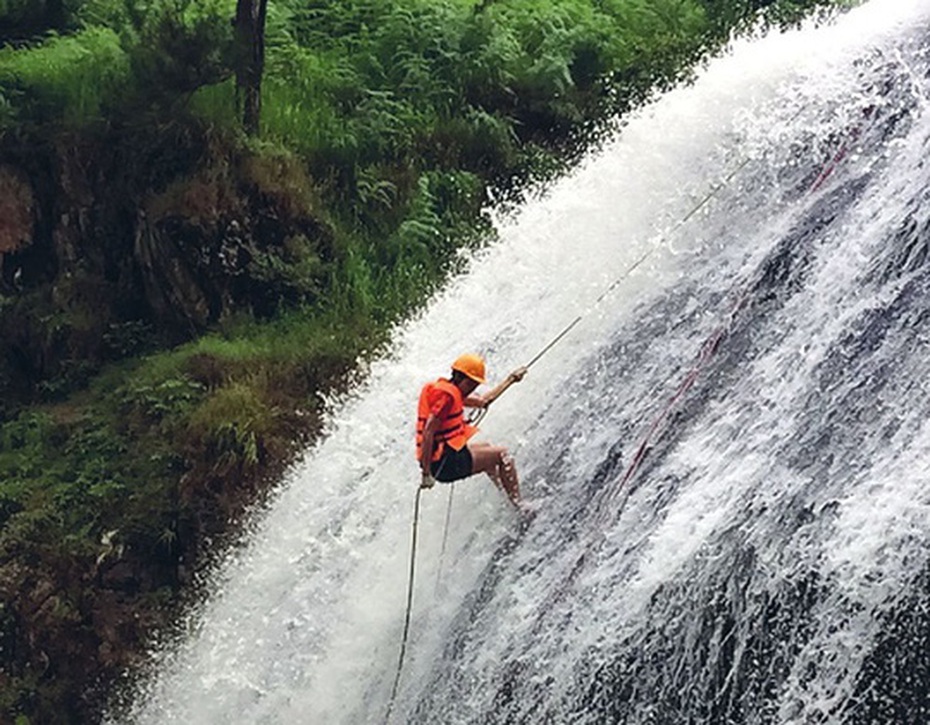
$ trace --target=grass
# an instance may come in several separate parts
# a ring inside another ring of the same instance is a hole
[[[0,49],[0,81],[5,97],[14,110],[16,117],[45,122],[58,122],[71,126],[79,126],[100,118],[113,98],[120,96],[130,78],[130,63],[118,36],[113,30],[103,27],[91,27],[72,36],[52,36],[36,47],[25,50],[9,48]]]

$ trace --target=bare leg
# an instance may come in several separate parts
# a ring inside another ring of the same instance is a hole
[[[497,471],[497,467],[492,468],[484,471],[497,488],[504,491],[502,482]],[[467,445],[472,454],[473,460],[476,452],[480,449],[484,449],[486,450],[493,447],[489,442],[474,442]],[[473,464],[473,473],[478,473],[479,469]]]
[[[473,473],[487,473],[494,483],[501,487],[515,506],[519,505],[520,497],[518,475],[512,458],[505,447],[478,443],[480,444],[469,444],[469,449],[472,455],[473,463]]]

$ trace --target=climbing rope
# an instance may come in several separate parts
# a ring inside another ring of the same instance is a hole
[[[419,516],[422,487],[418,487],[416,492],[414,512],[405,619],[398,662],[384,723],[388,723],[392,714],[402,673],[410,627],[415,576],[415,566]],[[655,253],[660,245],[656,244],[644,253],[604,290],[588,307],[571,321],[534,356],[525,366],[528,370],[562,340],[614,290]],[[716,196],[751,159],[746,158],[736,167],[696,205],[668,232],[659,241],[665,241]],[[452,487],[450,487],[437,580],[438,590],[444,554],[447,542],[452,506]],[[486,406],[468,423],[477,426],[489,411]]]
[[[666,241],[725,188],[732,180],[751,160],[748,156],[736,166],[667,232],[649,249],[641,255],[618,277],[612,281],[590,305],[572,320],[524,365],[528,370],[560,342],[612,292],[625,281],[660,248],[660,244]],[[416,490],[405,618],[399,658],[385,719],[385,723],[389,722],[392,713],[403,668],[411,620],[420,501],[422,487]],[[632,476],[642,459],[649,439],[667,412],[663,412],[651,427],[649,433],[634,458],[623,478],[623,483]],[[453,487],[450,486],[437,579],[437,590],[439,585],[451,518]],[[715,351],[723,332],[718,329],[713,336],[713,343],[702,349],[702,363]],[[695,371],[680,388],[673,401],[685,393],[698,375]],[[815,182],[815,189],[822,183],[846,152],[842,152],[833,161],[828,172]],[[477,426],[489,410],[485,406],[469,424]],[[742,307],[743,300],[739,301],[731,317]]]
[[[415,571],[420,503],[422,488],[418,487],[416,491],[413,518],[411,549],[404,626],[398,663],[387,710],[384,720],[385,724],[389,723],[393,709],[402,672],[408,638],[411,619]]]
[[[626,493],[627,485],[636,474],[651,445],[661,434],[662,427],[668,419],[672,411],[693,385],[704,368],[710,363],[739,314],[749,301],[752,287],[751,281],[747,281],[733,303],[725,319],[704,341],[693,365],[687,372],[673,394],[649,425],[626,469],[616,483],[603,491],[593,525],[588,531],[601,532],[617,514],[609,504]],[[853,144],[861,135],[864,124],[872,118],[874,109],[870,107],[863,110],[863,122],[847,130],[846,137],[836,152],[821,169],[815,180],[807,188],[808,195],[818,192],[847,156]],[[549,604],[567,596],[577,577],[583,569],[586,558],[599,541],[597,537],[591,537],[568,575],[558,588]]]
[[[659,247],[658,243],[645,252],[601,293],[585,310],[580,313],[536,354],[526,365],[527,370],[531,367],[563,339],[613,291],[650,257],[654,254]],[[659,242],[665,242],[718,194],[722,190],[727,187],[734,176],[738,173],[750,162],[751,158],[746,158],[738,165],[715,187],[704,197],[683,217],[677,222],[673,228],[660,238]]]
[[[658,436],[660,430],[668,419],[673,409],[691,388],[704,368],[710,363],[723,339],[748,301],[751,293],[751,281],[747,281],[737,295],[723,322],[716,327],[704,341],[692,366],[685,375],[675,391],[651,422],[641,440],[632,459],[616,484],[606,489],[595,523],[599,526],[606,525],[611,510],[608,504],[619,497],[626,490],[626,485],[636,474],[652,443]],[[863,110],[863,122],[848,130],[846,137],[835,153],[822,168],[807,190],[808,195],[815,193],[822,187],[846,157],[853,145],[859,138],[862,132],[862,124],[871,119],[875,108],[870,106]],[[793,116],[792,120],[798,116],[799,112]],[[744,161],[737,170],[745,165]]]
[[[454,486],[450,485],[448,487],[449,491],[448,500],[446,511],[442,541],[436,578],[436,593],[438,594],[441,583],[442,574],[444,562],[444,557],[447,544],[449,530],[450,526],[453,501]]]
[[[672,397],[653,420],[615,490],[606,492],[608,498],[614,497],[635,474],[644,458],[650,442],[675,405],[689,390],[702,370],[713,356],[730,326],[747,301],[749,290],[745,289],[738,297],[727,317],[727,321],[714,330],[702,346],[696,364],[687,374]],[[529,369],[561,341],[611,293],[654,254],[662,242],[666,241],[725,188],[732,180],[752,159],[748,156],[736,166],[686,214],[648,250],[638,258],[618,277],[584,310],[573,319],[538,352],[524,367]],[[385,720],[386,725],[392,713],[402,672],[411,620],[420,499],[422,488],[418,486],[415,500],[406,611],[399,659]],[[823,168],[808,190],[808,194],[819,190],[847,155],[852,142],[858,138],[862,127],[854,127],[836,153]],[[450,523],[452,506],[452,487],[450,486],[437,582],[438,589]],[[586,555],[584,552],[559,591],[564,594],[580,570]],[[469,423],[476,426],[489,412],[486,406]],[[873,107],[863,111],[866,121],[873,115]],[[799,109],[791,120],[797,117],[803,109]]]
[[[409,632],[412,608],[420,501],[422,486],[416,490],[405,618],[398,663],[384,723],[388,723],[392,713],[403,668]],[[624,281],[657,250],[658,244],[642,255],[601,293],[587,309],[578,315],[552,339],[524,366],[528,369],[531,367],[562,340],[615,289]],[[702,208],[727,185],[730,181],[750,160],[746,159],[727,176],[724,181],[713,189],[672,228],[661,241],[666,239]],[[437,580],[437,590],[439,585],[451,518],[453,487],[450,485]],[[489,411],[486,406],[468,423],[477,426]]]
[[[437,593],[440,586],[444,561],[444,556],[447,544],[453,501],[454,486],[450,485],[445,520],[438,567],[437,566],[436,589]],[[467,423],[472,426],[477,427],[487,414],[489,408],[486,407],[479,410],[476,415],[468,419]]]
[[[721,182],[714,187],[666,233],[660,238],[658,243],[644,253],[619,277],[612,282],[583,312],[578,315],[557,335],[524,366],[528,369],[547,353],[602,302],[613,290],[623,282],[659,248],[660,244],[665,242],[683,226],[721,191],[729,185],[733,178],[749,164],[753,157],[747,156],[726,175]],[[846,153],[845,146],[831,164],[828,171],[824,174],[822,179],[818,178],[814,188],[822,183]],[[803,110],[803,106],[789,119],[788,123],[794,121]]]

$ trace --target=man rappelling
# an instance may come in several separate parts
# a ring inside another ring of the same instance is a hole
[[[478,429],[465,421],[464,407],[486,408],[514,383],[523,379],[528,367],[520,367],[510,373],[504,381],[484,395],[472,395],[479,385],[486,383],[484,359],[475,354],[463,354],[453,362],[451,376],[424,385],[419,396],[417,428],[417,458],[420,463],[422,477],[421,488],[431,488],[437,480],[447,484],[483,472],[505,492],[513,505],[519,508],[520,500],[519,482],[514,462],[507,448],[486,443],[468,442]]]

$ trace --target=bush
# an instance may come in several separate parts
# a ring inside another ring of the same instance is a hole
[[[0,49],[0,92],[16,109],[16,117],[40,123],[47,122],[78,126],[97,119],[123,94],[130,77],[130,62],[115,31],[101,27],[93,27],[72,36],[52,36],[41,45],[26,50]]]
[[[130,51],[136,83],[143,98],[149,103],[172,103],[178,100],[185,101],[197,88],[218,83],[231,75],[233,42],[232,26],[229,21],[230,3],[226,0],[165,0],[146,14]]]
[[[234,382],[213,392],[194,412],[190,419],[190,431],[189,444],[194,450],[204,451],[213,463],[213,472],[222,474],[234,470],[255,468],[265,458],[266,440],[276,429],[275,420],[278,411],[267,405],[254,387],[243,383]]]
[[[0,44],[11,41],[25,41],[51,31],[60,33],[72,29],[77,25],[79,11],[86,0],[0,0]]]

